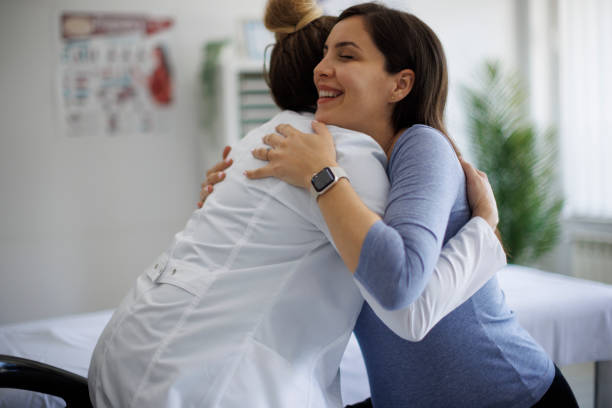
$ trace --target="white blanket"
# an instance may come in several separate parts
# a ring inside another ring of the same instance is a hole
[[[612,360],[612,286],[518,266],[509,265],[499,272],[499,281],[506,295],[509,306],[516,312],[520,322],[544,348],[559,366],[583,362]],[[95,313],[78,315],[0,327],[0,353],[25,357],[59,367],[83,376],[87,375],[90,357],[97,339],[106,323],[110,319],[111,311],[102,311]],[[345,404],[361,401],[370,394],[364,364],[356,341],[352,337],[341,364],[342,394]],[[59,399],[25,391],[0,389],[0,407],[64,407],[63,402]]]
[[[505,268],[498,274],[499,282],[505,293],[508,305],[516,313],[520,323],[549,354],[558,366],[562,366],[586,362],[612,360],[612,286],[601,283],[545,272],[531,268],[511,265]]]

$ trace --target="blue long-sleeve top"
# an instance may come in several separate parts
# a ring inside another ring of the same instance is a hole
[[[518,407],[530,406],[539,400],[549,387],[554,376],[554,366],[541,347],[519,326],[513,313],[506,305],[503,293],[494,277],[466,302],[439,322],[421,342],[412,343],[397,336],[381,322],[366,303],[357,322],[355,333],[362,349],[368,372],[373,402],[375,408],[400,407],[468,407],[491,406]],[[420,295],[432,273],[442,247],[470,218],[462,169],[450,144],[439,131],[423,125],[415,125],[404,132],[395,144],[387,168],[391,186],[388,202],[383,219],[371,227],[363,244],[355,277],[384,308],[395,309],[407,306]]]
[[[386,309],[397,309],[407,306],[419,297],[434,269],[443,244],[451,212],[455,214],[452,227],[456,231],[470,218],[470,212],[467,202],[455,202],[460,190],[465,188],[462,171],[450,144],[432,129],[425,126],[417,125],[399,139],[394,148],[387,169],[391,185],[383,222],[376,223],[368,233],[364,247],[369,250],[362,250],[355,276],[380,302]],[[463,221],[459,226],[458,219]]]

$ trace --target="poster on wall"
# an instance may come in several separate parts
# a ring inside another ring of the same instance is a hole
[[[175,83],[170,46],[174,22],[172,18],[163,18],[137,14],[122,14],[66,12],[61,14],[60,21],[61,46],[59,58],[59,112],[63,135],[71,137],[166,133],[171,130],[175,99]]]

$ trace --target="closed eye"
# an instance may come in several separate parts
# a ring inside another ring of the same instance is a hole
[[[340,55],[339,57],[343,59],[351,60],[355,58],[351,55]]]

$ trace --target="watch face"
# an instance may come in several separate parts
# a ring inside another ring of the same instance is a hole
[[[321,192],[334,181],[335,177],[333,172],[327,167],[312,177],[311,182],[316,192]]]

